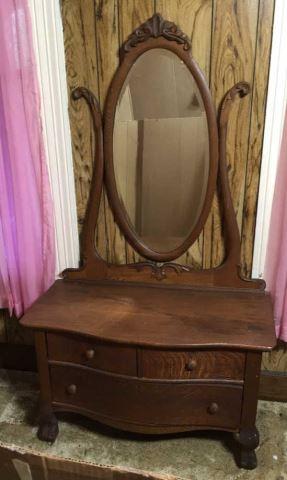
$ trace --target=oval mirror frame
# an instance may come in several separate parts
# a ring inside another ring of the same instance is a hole
[[[141,27],[134,32],[123,46],[121,62],[115,74],[110,86],[106,100],[104,115],[104,147],[105,169],[105,179],[109,201],[117,223],[128,242],[139,254],[147,259],[158,262],[166,262],[176,259],[186,252],[198,237],[206,221],[210,211],[216,185],[218,162],[218,134],[215,110],[208,85],[203,74],[189,52],[190,45],[186,37],[173,23],[174,27],[169,35],[164,29],[160,32],[154,30],[152,24],[150,29],[144,28],[145,36],[143,37],[139,34]],[[113,154],[113,138],[116,110],[121,91],[128,74],[136,61],[142,54],[151,49],[167,49],[174,53],[184,62],[194,79],[201,95],[205,110],[208,128],[209,144],[209,169],[206,192],[201,212],[192,230],[182,243],[173,250],[166,252],[158,252],[143,243],[131,225],[128,214],[120,199],[116,181]]]

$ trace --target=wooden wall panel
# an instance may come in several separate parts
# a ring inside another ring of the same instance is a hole
[[[112,78],[119,62],[118,54],[119,48],[119,43],[118,0],[95,0],[96,20],[97,63],[98,73],[99,100],[103,111],[106,95]],[[109,206],[106,194],[107,193],[103,192],[103,203],[104,215],[98,220],[100,225],[103,220],[105,224],[106,242],[106,250],[99,249],[102,256],[111,262],[123,263],[125,260],[125,240],[114,221],[113,215]]]
[[[62,2],[62,13],[64,34],[68,90],[69,96],[75,87],[83,85],[92,90],[98,97],[97,59],[95,25],[95,19],[94,4],[93,0],[66,0]],[[91,118],[89,113],[83,101],[69,101],[69,113],[71,129],[73,153],[75,178],[77,196],[78,218],[80,226],[83,221],[86,209],[92,173],[94,150],[93,132]]]
[[[212,29],[212,0],[197,0],[193,1],[187,0],[156,0],[155,4],[157,12],[161,14],[164,18],[172,20],[188,35],[192,42],[192,54],[204,73],[208,82],[210,78],[210,63],[211,51]],[[203,264],[203,231],[200,236],[187,252],[177,260],[180,263],[192,264],[194,268],[202,268]]]
[[[119,39],[120,45],[124,42],[133,30],[153,15],[155,11],[155,4],[154,0],[121,0],[119,3]]]
[[[174,22],[179,25],[182,31],[188,35],[192,43],[192,54],[208,79],[209,79],[211,45],[212,23],[212,0],[155,0],[156,11],[162,15],[165,18]]]
[[[145,21],[152,16],[155,12],[155,4],[154,0],[121,0],[119,3],[119,44],[121,45],[127,38],[134,29]],[[129,263],[137,262],[141,260],[141,258],[129,244],[128,242],[125,242],[125,261]]]
[[[96,25],[96,12],[94,6],[94,0],[66,0],[61,2],[61,8],[63,25],[65,49],[68,90],[69,97],[74,88],[81,86],[88,88],[99,98],[98,67]],[[69,101],[69,112],[72,141],[72,145],[78,214],[79,232],[81,231],[87,205],[93,169],[94,153],[94,133],[90,113],[84,101]],[[106,233],[104,212],[102,203],[100,210],[98,228],[96,234],[96,244],[102,255],[107,258],[107,250]]]
[[[255,59],[257,25],[259,0],[236,1],[232,0],[227,0],[223,2],[215,1],[212,47],[210,88],[217,109],[223,96],[235,83],[244,80],[252,84],[253,80]],[[245,183],[246,159],[247,159],[250,118],[252,96],[250,95],[241,100],[236,102],[232,110],[228,131],[227,152],[227,164],[233,201],[239,226],[242,222],[242,212]],[[219,265],[222,261],[224,256],[224,246],[222,238],[221,220],[219,210],[218,196],[216,196],[212,212],[204,231],[204,263],[206,267]]]
[[[287,372],[287,345],[282,342],[278,342],[277,347],[271,352],[263,353],[262,360],[262,370],[272,371],[279,372]]]
[[[264,119],[274,0],[168,0],[62,0],[62,9],[69,90],[80,83],[92,89],[99,97],[102,109],[110,81],[118,64],[118,50],[120,45],[133,29],[157,11],[166,18],[176,22],[192,39],[192,53],[210,83],[211,90],[217,107],[224,93],[237,81],[246,80],[252,84],[252,94],[234,106],[230,124],[227,152],[230,183],[239,226],[242,231],[242,255],[244,272],[249,276],[251,269],[254,233]],[[79,223],[83,220],[90,185],[93,150],[91,124],[86,107],[78,104],[70,107],[71,126],[72,130]],[[218,265],[224,256],[224,247],[221,234],[221,220],[216,196],[212,212],[200,237],[186,254],[179,259],[196,267]],[[124,239],[114,221],[107,199],[104,194],[97,230],[96,243],[102,256],[113,262],[135,261],[138,256]]]
[[[259,185],[261,159],[263,139],[265,111],[267,96],[267,91],[269,68],[269,64],[272,36],[272,30],[274,7],[274,3],[269,0],[261,0],[259,9],[258,20],[258,26],[256,44],[256,56],[253,83],[252,107],[248,146],[248,151],[244,200],[243,205],[241,237],[241,258],[243,274],[250,278],[252,269],[253,248],[255,232],[257,201]]]

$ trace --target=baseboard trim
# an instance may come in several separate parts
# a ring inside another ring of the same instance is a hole
[[[259,394],[259,399],[264,400],[286,402],[287,400],[287,372],[262,371],[261,374]]]
[[[0,343],[0,368],[11,370],[30,371],[36,372],[37,370],[35,347],[31,345],[14,344],[4,343]]]

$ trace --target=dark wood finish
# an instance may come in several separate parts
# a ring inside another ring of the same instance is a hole
[[[178,351],[170,351],[143,349],[140,351],[139,376],[147,378],[153,378],[157,379],[164,378],[176,379],[180,378],[185,379],[227,379],[243,381],[245,362],[245,354],[241,352],[233,352],[221,350],[215,351],[210,350],[182,352]]]
[[[0,368],[4,369],[8,369],[24,371],[36,371],[37,367],[35,347],[31,345],[0,343]]]
[[[259,444],[259,433],[256,427],[254,426],[250,428],[245,428],[241,429],[239,435],[238,433],[237,439],[241,447],[239,459],[238,463],[240,467],[250,470],[257,468],[257,460],[256,456],[255,451]]]
[[[48,356],[50,360],[73,363],[84,365],[94,368],[116,373],[137,376],[137,367],[136,350],[130,347],[115,345],[108,345],[83,337],[76,337],[65,335],[61,335],[49,333],[47,336]]]
[[[259,398],[263,400],[287,402],[287,375],[285,372],[261,371],[260,385],[259,392]]]
[[[104,156],[101,112],[95,97],[87,89],[79,88],[73,92],[74,99],[85,98],[90,109],[96,134],[95,165],[89,204],[82,235],[82,266],[78,269],[68,269],[63,273],[64,281],[59,280],[34,304],[21,321],[23,325],[35,330],[41,393],[39,438],[53,442],[58,432],[55,411],[77,412],[117,428],[140,433],[168,433],[200,429],[221,429],[235,433],[240,449],[238,465],[248,469],[256,467],[255,449],[260,439],[255,426],[261,356],[263,351],[270,351],[275,344],[271,299],[264,291],[264,281],[243,279],[240,274],[240,236],[231,197],[226,164],[226,147],[228,120],[235,99],[245,97],[249,92],[249,85],[242,81],[229,90],[221,102],[217,121],[208,86],[200,70],[190,55],[190,43],[178,27],[156,15],[133,32],[121,49],[121,63],[111,84],[104,112]],[[179,56],[194,77],[202,96],[208,119],[210,163],[208,186],[202,212],[194,229],[182,245],[173,251],[160,254],[151,250],[139,240],[127,222],[126,212],[120,205],[115,182],[113,162],[113,127],[116,106],[123,83],[137,58],[147,50],[164,47]],[[221,192],[220,198],[224,223],[225,257],[222,266],[199,271],[172,261],[185,252],[199,235],[210,211],[217,179]],[[127,240],[144,258],[138,263],[117,265],[105,262],[95,248],[95,231],[103,186],[107,187],[115,218]]]
[[[45,441],[50,443],[54,443],[58,435],[59,431],[58,423],[57,419],[55,415],[52,411],[48,411],[50,412],[42,413],[40,418],[39,421],[39,426],[37,434],[39,440]]]
[[[107,342],[153,346],[190,348],[211,346],[265,350],[272,349],[275,342],[274,328],[270,320],[272,315],[271,302],[269,296],[261,292],[164,288],[155,288],[135,285],[111,284],[80,282],[64,282],[59,280],[32,307],[22,320],[23,325],[39,329],[71,332],[91,336]]]
[[[53,411],[52,404],[52,397],[50,381],[50,374],[47,359],[47,352],[46,335],[40,331],[35,334],[35,340],[40,386],[40,406],[39,427],[37,435],[40,440],[51,442],[55,441],[59,431],[58,427],[58,423]]]
[[[261,358],[262,354],[259,352],[248,352],[246,358],[246,363],[243,396],[242,412],[241,417],[241,426],[239,434],[236,437],[240,445],[239,467],[250,469],[254,469],[257,465],[257,461],[255,451],[259,443],[259,434],[255,426],[257,407],[257,402],[260,378]]]
[[[94,412],[95,417],[115,419],[120,422],[145,426],[150,425],[154,427],[153,433],[157,433],[155,428],[169,425],[181,431],[181,426],[210,426],[221,429],[239,429],[241,405],[242,387],[233,385],[216,385],[204,383],[187,383],[183,382],[174,384],[167,381],[163,382],[147,381],[97,371],[82,367],[62,366],[51,366],[52,394],[54,404],[75,404],[78,408]],[[67,391],[72,385],[76,385],[76,392],[72,395]],[[218,410],[214,412],[214,403],[218,403]],[[89,386],[93,384],[93,390]]]
[[[151,38],[155,38],[162,37],[168,40],[174,41],[179,44],[182,45],[184,50],[187,51],[191,49],[191,43],[189,39],[179,28],[175,23],[165,20],[157,13],[156,13],[139,27],[134,30],[123,44],[122,47],[122,51],[125,53],[130,51],[139,44],[146,41]]]

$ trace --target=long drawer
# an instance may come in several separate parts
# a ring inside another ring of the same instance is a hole
[[[116,373],[135,376],[137,375],[137,357],[135,348],[116,345],[112,345],[96,342],[95,340],[80,336],[74,337],[70,335],[47,333],[48,356],[49,360],[78,364],[87,366],[94,368]]]
[[[195,381],[177,382],[142,380],[115,375],[80,367],[54,365],[50,367],[53,404],[57,406],[73,406],[80,410],[92,412],[96,415],[133,424],[157,426],[163,425],[178,426],[202,426],[218,428],[235,429],[239,426],[242,396],[242,387],[237,385],[214,384]]]
[[[245,360],[245,354],[241,352],[236,352],[220,350],[220,351],[213,350],[193,351],[186,352],[178,351],[162,350],[142,349],[139,355],[139,376],[147,378],[162,379],[220,379],[243,380],[244,376]]]

